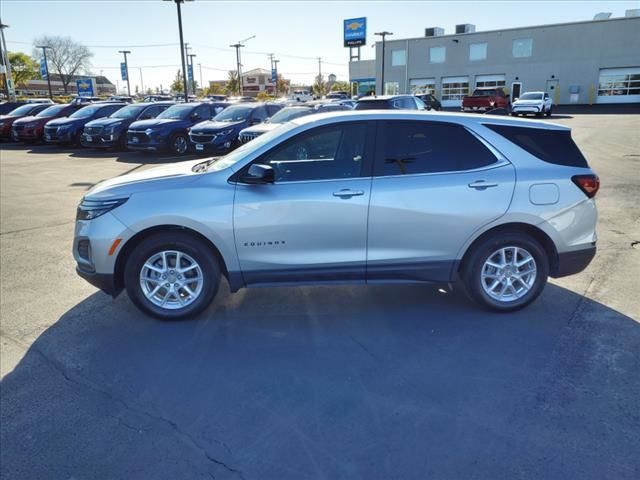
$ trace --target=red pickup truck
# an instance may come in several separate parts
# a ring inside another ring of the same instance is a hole
[[[510,99],[509,95],[505,93],[504,89],[500,87],[484,87],[482,88],[476,88],[471,96],[463,96],[462,103],[462,111],[469,112],[483,112],[497,108],[503,108],[508,110],[510,107]]]

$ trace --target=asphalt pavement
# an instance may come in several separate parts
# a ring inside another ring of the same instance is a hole
[[[566,115],[551,119],[573,127],[575,139],[600,177],[598,255],[583,274],[551,281],[537,302],[516,314],[495,314],[481,310],[457,291],[443,293],[433,286],[354,286],[245,289],[231,295],[225,285],[213,305],[195,320],[166,323],[143,316],[123,294],[114,301],[76,276],[71,251],[75,207],[84,191],[99,180],[174,160],[135,153],[113,154],[55,147],[0,144],[0,369],[0,477],[4,479],[458,479],[640,479],[640,134],[640,115]]]

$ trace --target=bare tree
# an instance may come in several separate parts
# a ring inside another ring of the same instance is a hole
[[[47,57],[49,65],[49,71],[58,75],[63,85],[64,92],[67,93],[69,84],[75,75],[88,71],[90,67],[90,58],[94,55],[87,47],[75,41],[71,37],[51,36],[44,35],[34,40],[34,55],[37,59],[40,50],[35,47],[41,45],[46,45],[51,48],[47,53]]]

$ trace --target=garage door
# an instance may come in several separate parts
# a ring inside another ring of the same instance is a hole
[[[624,68],[602,69],[600,71],[597,99],[597,103],[640,103],[640,67],[634,68]]]
[[[442,77],[441,102],[444,107],[456,107],[461,106],[463,96],[468,95],[469,87],[469,77]]]
[[[505,87],[506,83],[506,78],[504,74],[496,74],[492,75],[477,75],[475,78],[475,84],[476,88],[487,87]]]

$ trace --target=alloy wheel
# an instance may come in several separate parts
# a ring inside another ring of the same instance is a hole
[[[522,298],[531,290],[535,283],[537,270],[535,259],[526,249],[514,246],[506,246],[493,252],[484,263],[481,270],[481,284],[484,291],[489,297],[500,302],[511,302]]]

